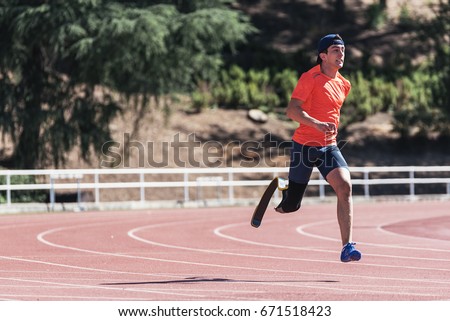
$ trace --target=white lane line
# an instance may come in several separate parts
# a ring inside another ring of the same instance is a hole
[[[326,273],[310,272],[286,270],[251,267],[237,266],[217,264],[184,261],[178,260],[171,260],[151,257],[133,256],[129,255],[105,252],[101,252],[56,244],[45,240],[45,236],[53,233],[75,228],[78,228],[75,226],[70,226],[72,227],[58,228],[43,232],[38,235],[38,240],[47,245],[68,250],[79,251],[93,254],[136,259],[156,261],[183,264],[208,267],[234,269],[256,271],[261,271],[275,273],[290,273],[308,275],[313,275],[317,277],[317,275],[328,276],[371,279],[376,280],[384,279],[389,280],[419,282],[445,284],[450,283],[450,281],[413,279],[377,277],[367,276],[360,276],[352,274]],[[329,287],[329,290],[334,291],[345,291],[342,289]],[[302,285],[301,287],[306,287],[318,289],[319,288],[325,288],[327,287],[307,286]],[[426,296],[428,295],[414,293],[410,293],[409,295],[418,296]],[[385,292],[385,294],[394,294],[391,292]],[[373,293],[375,291],[368,291],[369,293]],[[434,294],[429,296],[436,297]],[[407,293],[403,293],[404,295],[408,295]]]
[[[310,228],[328,224],[335,221],[327,220],[329,221],[320,221],[312,223],[302,225],[296,228],[296,231],[301,235],[309,237],[323,240],[336,242],[340,242],[339,239],[327,237],[311,233],[305,231],[305,229]],[[381,244],[365,242],[360,242],[356,242],[361,245],[373,246],[374,247],[390,248],[408,250],[415,250],[431,252],[439,252],[450,253],[450,250],[442,249],[437,249],[430,247],[425,248],[408,246],[395,245],[385,244]],[[437,260],[450,261],[446,259],[429,259],[432,260]],[[440,241],[433,239],[429,239],[427,240]]]
[[[100,254],[111,255],[111,253],[110,253],[102,253]],[[236,267],[232,266],[231,268],[243,268],[241,267]],[[422,294],[415,294],[413,295],[418,295],[423,296]],[[336,289],[332,289],[330,290],[336,291]],[[312,288],[317,288],[317,286],[315,286]],[[314,273],[314,275],[317,275],[317,273]],[[189,262],[187,263],[191,264],[191,262]],[[133,256],[129,256],[129,257],[133,257],[134,258]],[[253,267],[252,270],[255,270]],[[279,271],[277,270],[272,270],[275,271]],[[292,273],[292,271],[287,271],[290,272]],[[225,266],[223,267],[228,267],[226,266]],[[253,284],[255,283],[253,282],[252,282]],[[56,230],[58,230],[57,228]],[[47,245],[49,245],[48,243]],[[83,252],[85,252],[84,250]],[[93,252],[92,250],[91,252]],[[176,260],[175,262],[177,262]],[[95,254],[95,251],[94,252]]]
[[[385,227],[389,225],[393,225],[403,223],[407,223],[413,221],[417,221],[426,220],[434,218],[439,218],[443,216],[441,214],[440,216],[411,220],[400,220],[388,223],[381,224],[376,227],[379,232],[399,237],[417,239],[421,241],[430,241],[430,240],[442,242],[450,243],[450,241],[448,240],[437,239],[429,237],[417,236],[406,234],[397,233],[392,231],[386,230]]]
[[[20,282],[27,283],[36,283],[41,285],[54,286],[61,286],[73,289],[82,289],[82,290],[86,289],[105,290],[115,292],[123,292],[121,291],[136,293],[145,293],[158,294],[171,295],[185,297],[187,296],[190,297],[204,298],[205,296],[202,295],[184,294],[169,291],[153,290],[142,289],[130,288],[117,288],[97,285],[75,284],[69,283],[55,282],[36,280],[31,280],[19,278],[8,278],[0,277],[0,280]],[[15,285],[11,285],[12,289]]]
[[[155,277],[162,278],[160,277],[177,279],[181,276],[175,276],[170,274],[152,273],[147,273],[124,271],[110,270],[84,267],[57,263],[29,259],[19,258],[0,256],[0,259],[24,262],[36,264],[48,265],[51,266],[62,267],[71,269],[82,270],[90,272],[96,272],[110,274],[128,275],[147,276]],[[9,280],[15,279],[4,277],[0,279]],[[186,296],[195,297],[199,297],[194,295],[184,295]],[[171,294],[173,293],[164,292],[164,293]],[[44,273],[48,274],[48,270]],[[57,273],[62,273],[58,271]],[[67,273],[72,273],[71,271]]]
[[[129,231],[128,234],[132,238],[144,243],[169,248],[187,251],[192,251],[211,254],[228,255],[246,257],[253,257],[267,259],[298,261],[315,262],[335,264],[343,264],[337,261],[311,259],[305,259],[288,257],[257,255],[220,251],[194,248],[183,246],[170,245],[145,239],[135,235],[136,233],[145,229],[156,228],[161,228],[165,226],[180,224],[179,222],[173,223],[170,223],[151,225],[139,227]],[[373,264],[363,263],[359,262],[358,265],[393,268],[401,268],[419,270],[444,271],[450,271],[449,269],[419,267],[400,265],[401,266],[395,265]],[[303,248],[260,243],[261,242],[248,241],[252,244],[257,245],[275,246],[274,247],[309,251],[309,249],[303,249]],[[219,227],[214,230],[214,234],[221,236],[225,236],[220,230],[228,227],[243,224],[241,223],[238,224],[232,224]],[[325,252],[333,252],[335,251],[319,250]],[[235,240],[239,239],[231,237]]]
[[[172,292],[176,291],[176,293],[183,292],[188,292],[192,295],[192,292],[207,293],[232,293],[255,294],[260,294],[265,293],[265,291],[255,290],[239,290],[235,289],[231,290],[223,289],[197,289],[193,290],[192,288],[187,289],[185,288],[177,288],[171,287],[170,291],[164,288],[160,288],[155,286],[155,284],[150,284],[153,282],[147,282],[152,286],[151,288],[143,287],[141,292],[144,292],[160,294],[161,293],[170,295],[173,294]],[[60,285],[22,285],[0,284],[0,288],[17,289],[40,289],[42,290],[47,289],[51,290],[58,289],[65,290],[74,288],[74,286]],[[247,283],[244,281],[238,281],[230,280],[229,283],[232,284],[243,283]],[[211,294],[206,294],[201,296],[199,294],[197,297],[205,298]],[[120,289],[124,291],[128,291],[128,288]],[[134,283],[134,281],[130,281],[130,285]],[[8,278],[2,278],[8,280]],[[127,283],[126,281],[121,283]],[[80,288],[77,285],[76,288]],[[167,283],[171,283],[170,281]]]
[[[49,242],[43,239],[44,236],[53,232],[62,230],[65,228],[60,228],[47,231],[40,234],[38,239],[50,246],[76,251],[85,252],[93,254],[118,257],[165,262],[210,267],[221,268],[245,270],[256,271],[280,273],[311,275],[315,276],[320,275],[324,276],[345,277],[354,278],[356,277],[377,280],[381,279],[397,281],[403,281],[427,283],[450,284],[450,281],[444,280],[408,279],[409,278],[395,278],[372,276],[360,276],[352,274],[327,273],[298,271],[275,269],[252,267],[235,266],[218,264],[194,262],[156,258],[151,257],[133,256],[129,255],[95,251],[60,245]],[[73,226],[65,229],[77,228]]]
[[[135,234],[143,230],[155,228],[161,228],[167,226],[175,225],[180,223],[173,223],[169,223],[143,226],[129,231],[127,235],[136,240],[148,244],[168,248],[186,251],[191,251],[203,253],[222,255],[226,255],[264,259],[286,260],[291,261],[315,262],[341,265],[342,263],[336,259],[333,261],[321,259],[308,259],[288,257],[263,255],[257,255],[232,252],[228,252],[221,250],[213,250],[203,249],[181,246],[167,244],[145,239]],[[381,264],[365,263],[359,262],[358,265],[391,268],[401,268],[419,270],[444,271],[450,271],[450,269],[442,269],[434,267],[430,268],[405,265],[393,265]],[[306,251],[314,251],[332,253],[336,253],[336,251],[313,249],[307,249],[298,247],[278,245],[264,243],[252,241],[242,240],[242,243],[249,243],[253,245],[274,247],[279,248]],[[223,234],[220,230],[228,228],[231,226],[235,226],[237,224],[233,224],[215,228],[214,233],[215,235],[226,238],[230,238],[234,241],[240,241],[240,239]],[[406,257],[409,259],[417,259],[414,257]],[[391,256],[394,258],[398,259],[398,256]],[[384,255],[373,255],[376,256],[386,256]]]
[[[120,274],[137,275],[142,276],[165,277],[174,277],[170,274],[154,273],[130,272],[131,271],[123,271],[103,269],[85,267],[73,265],[64,264],[38,260],[21,258],[16,257],[0,256],[0,259],[24,262],[36,264],[40,264],[52,266],[57,267],[62,267],[72,269],[82,270],[86,271],[93,272]],[[41,273],[48,273],[46,270]],[[55,273],[64,273],[59,271]],[[37,271],[32,271],[30,272],[34,273]],[[66,272],[69,273],[74,273],[72,272]],[[10,270],[6,272],[11,272]],[[17,272],[16,270],[12,272]]]
[[[98,300],[111,301],[148,301],[149,299],[148,297],[142,298],[117,297],[95,296],[94,297],[88,296],[82,296],[76,295],[78,296],[57,295],[37,294],[36,295],[30,294],[29,295],[25,294],[16,294],[18,295],[10,294],[4,294],[0,293],[0,296],[7,297],[9,298],[0,298],[0,300],[5,301],[16,301],[19,299],[28,300],[33,299],[31,300],[37,299],[53,301],[55,300],[60,301],[83,300],[100,301]]]
[[[307,288],[316,290],[318,289],[323,290],[327,290],[331,292],[342,292],[346,293],[346,294],[350,292],[357,293],[390,295],[398,296],[399,295],[403,295],[413,297],[422,297],[433,298],[436,300],[448,299],[448,296],[439,294],[417,293],[410,292],[374,290],[367,289],[364,285],[360,285],[362,289],[351,289],[346,287],[342,288],[338,287],[323,286],[317,285],[302,285],[289,283],[283,284],[276,283],[270,282],[266,282],[265,285],[277,286],[295,288]],[[341,284],[338,285],[341,286]]]
[[[142,289],[118,288],[112,288],[100,286],[96,286],[75,284],[57,282],[53,282],[15,278],[0,278],[2,280],[21,282],[28,283],[35,283],[48,286],[55,286],[74,289],[99,289],[111,291],[121,291],[152,294],[167,295],[186,296],[204,298],[210,295],[202,295],[184,294],[175,292],[175,293],[168,291],[161,291]],[[274,282],[264,282],[264,285],[276,286],[294,288],[307,288],[325,290],[336,292],[350,292],[361,293],[361,292],[373,294],[393,294],[397,295],[399,294],[416,297],[430,297],[437,298],[442,297],[439,295],[423,293],[400,292],[402,293],[396,292],[377,290],[357,289],[339,288],[326,286],[299,284],[294,284],[291,282],[282,283]],[[255,282],[241,281],[235,281],[234,284],[250,284],[254,286]],[[41,297],[40,293],[35,295],[29,295],[35,297]],[[67,299],[72,298],[76,298],[76,296],[66,296]],[[130,300],[134,300],[134,298],[130,298]],[[0,296],[5,295],[0,293]],[[55,295],[54,297],[60,297]]]
[[[241,226],[248,223],[235,223],[216,228],[214,232],[217,236],[232,240],[237,242],[259,246],[263,246],[267,247],[289,249],[293,250],[306,251],[321,252],[332,253],[336,253],[336,251],[319,249],[308,248],[292,246],[282,245],[278,245],[270,243],[266,243],[254,241],[249,240],[231,236],[224,233],[223,234],[223,230],[234,227]],[[450,262],[450,259],[434,258],[428,258],[417,256],[412,257],[410,256],[390,255],[384,254],[372,254],[365,252],[362,255],[367,256],[400,259],[427,261]],[[296,230],[302,230],[304,226],[314,224],[321,224],[332,222],[330,221],[322,221],[304,225],[297,228]],[[335,242],[341,242],[337,239],[327,238],[327,240]],[[358,242],[358,244],[368,245],[372,245],[372,243]],[[398,247],[404,249],[412,249],[417,250],[416,248],[404,247]],[[305,236],[309,236],[307,232],[298,232]],[[383,245],[377,244],[373,244],[373,246],[383,247]],[[450,271],[450,270],[446,269],[441,269],[444,271]],[[323,239],[326,237],[317,237],[318,238]],[[365,263],[359,262],[359,265]],[[423,248],[421,250],[429,250]],[[399,266],[391,266],[393,267],[397,267]],[[399,267],[404,267],[403,265]],[[445,250],[442,251],[446,252]]]

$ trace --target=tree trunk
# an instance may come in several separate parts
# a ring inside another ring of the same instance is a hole
[[[42,106],[43,82],[45,78],[42,66],[42,62],[40,49],[37,47],[33,49],[33,54],[24,66],[21,84],[22,90],[25,97],[24,102],[24,110],[20,111],[19,119],[21,130],[16,147],[14,151],[14,168],[33,169],[40,162],[41,158],[42,147],[39,140],[40,136]]]
[[[341,24],[345,23],[347,19],[346,15],[345,4],[345,0],[336,0],[335,3],[334,7],[335,11],[335,19],[334,19],[336,23]]]

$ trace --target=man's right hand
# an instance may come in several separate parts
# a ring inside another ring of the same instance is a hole
[[[334,123],[330,122],[318,122],[315,127],[316,127],[316,129],[326,134],[327,135],[332,135],[336,134],[337,130],[336,126]]]

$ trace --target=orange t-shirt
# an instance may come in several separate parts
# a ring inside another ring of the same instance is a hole
[[[302,74],[292,94],[291,98],[303,101],[302,109],[312,117],[323,122],[333,122],[338,127],[341,107],[351,88],[351,83],[338,72],[336,78],[332,79],[320,71],[320,64],[306,72]],[[293,140],[299,144],[311,146],[320,146],[335,145],[337,133],[326,135],[312,127],[302,124],[294,131]]]

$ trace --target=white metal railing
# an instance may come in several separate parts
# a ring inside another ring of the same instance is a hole
[[[122,169],[66,169],[44,170],[0,170],[0,178],[4,176],[4,184],[0,186],[0,193],[6,192],[6,205],[10,206],[12,202],[11,191],[42,190],[48,190],[51,206],[55,204],[55,190],[77,190],[79,200],[81,190],[93,190],[95,203],[100,203],[100,190],[111,189],[121,189],[138,188],[140,192],[140,200],[145,203],[145,190],[151,188],[171,187],[184,189],[184,202],[190,201],[190,188],[197,188],[197,195],[202,195],[201,189],[207,187],[228,188],[228,201],[232,204],[236,197],[234,188],[240,186],[265,186],[269,183],[269,179],[235,179],[236,174],[271,174],[272,178],[279,175],[286,177],[289,169],[284,167],[258,168],[229,168],[150,168]],[[415,187],[419,184],[442,184],[445,188],[445,194],[450,195],[450,166],[392,166],[388,167],[351,167],[353,186],[361,185],[364,189],[364,196],[368,198],[371,196],[370,187],[376,185],[404,185],[409,186],[409,196],[416,196]],[[127,174],[137,174],[140,179],[121,182],[100,182],[100,175],[124,175]],[[11,184],[11,176],[40,176],[42,182],[31,184]],[[325,187],[328,183],[318,175],[317,179],[312,179],[309,184],[319,186],[319,194],[321,198],[325,197]],[[146,180],[145,175],[179,175],[180,179],[176,181],[158,180]],[[373,176],[385,175],[385,173],[406,175],[407,177],[396,177],[378,178]],[[422,175],[433,173],[439,173],[438,177],[417,177],[418,172]],[[92,176],[89,182],[83,181],[88,176]],[[63,179],[70,182],[58,182]]]

